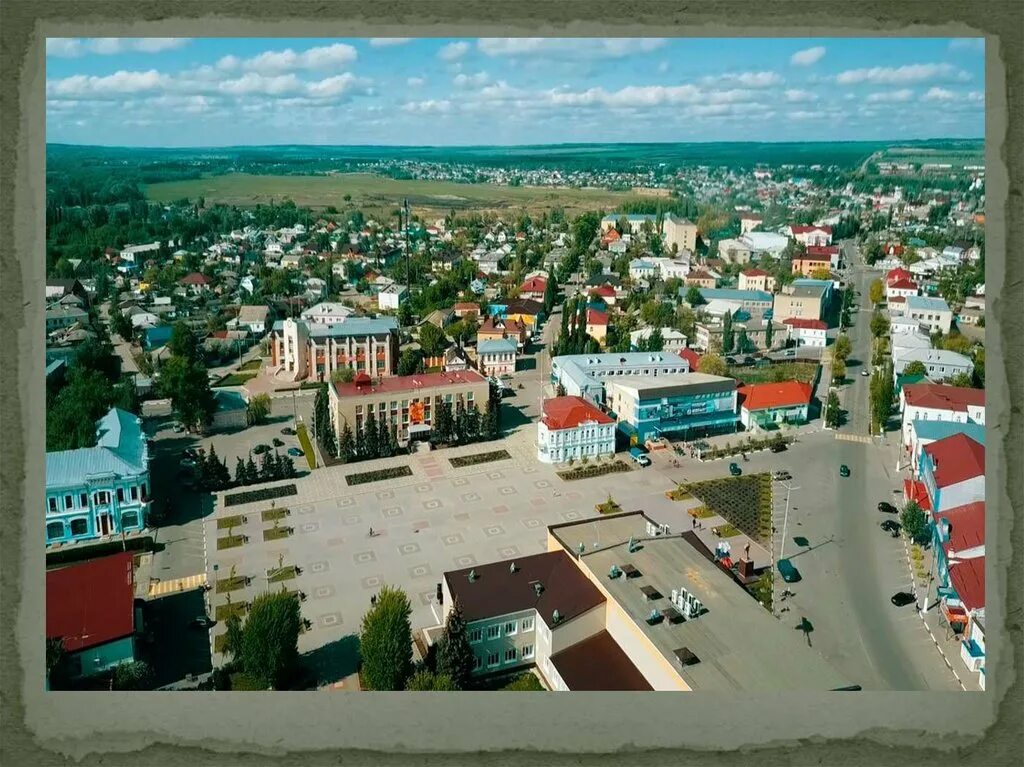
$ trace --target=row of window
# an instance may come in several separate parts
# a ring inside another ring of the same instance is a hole
[[[521,632],[528,632],[534,629],[534,617],[527,617],[519,621],[512,620],[501,624],[494,624],[487,627],[486,632],[486,638],[489,640],[500,638],[503,634],[506,636],[511,636]],[[468,636],[470,643],[476,643],[482,641],[483,637],[483,629],[479,628],[473,628],[468,632]]]
[[[651,369],[635,370],[623,369],[604,371],[595,371],[594,375],[607,377],[618,376],[651,375],[679,373],[684,373],[689,372],[689,367],[673,367],[663,369],[659,368]]]
[[[516,648],[508,648],[503,653],[496,651],[488,653],[486,657],[486,664],[488,668],[495,668],[503,663],[507,664],[514,663],[521,660],[525,661],[533,659],[535,655],[534,645],[524,645],[520,653]],[[484,667],[485,659],[483,656],[474,656],[474,670],[480,670]]]
[[[412,400],[413,405],[419,403],[429,408],[431,404],[440,404],[442,401],[442,395],[432,397],[427,397],[423,399],[416,399]],[[457,400],[453,400],[453,396],[451,393],[443,395],[443,401],[447,403],[451,404],[455,401],[462,402],[462,394],[460,393]],[[382,413],[386,412],[388,403],[382,401],[377,404],[377,410]],[[390,410],[395,413],[399,407],[399,401],[390,401]],[[410,403],[410,399],[401,400],[401,407],[403,411],[408,410]],[[474,402],[474,393],[470,391],[465,394],[466,401],[470,402]],[[359,415],[363,413],[364,408],[361,404],[356,406],[356,414]],[[373,405],[367,405],[368,411],[373,409]]]
[[[89,509],[89,501],[87,493],[67,494],[63,496],[63,505],[59,496],[48,496],[48,508],[51,513],[57,513],[61,511],[70,511],[76,509]],[[144,484],[140,486],[130,486],[127,497],[132,501],[147,502],[147,488]],[[110,504],[111,495],[109,491],[94,491],[93,496],[93,504],[97,506]],[[126,503],[125,488],[118,487],[116,491],[117,503]]]
[[[574,444],[578,443],[582,440],[607,439],[612,438],[613,434],[613,427],[609,426],[601,429],[587,428],[579,428],[555,431],[551,433],[551,440],[552,444]]]
[[[67,524],[63,521],[53,521],[46,524],[46,535],[48,540],[64,538],[70,528],[70,535],[74,537],[88,534],[89,530],[88,520],[84,518],[77,518],[70,520]],[[121,529],[130,529],[138,526],[139,522],[138,511],[121,514]]]

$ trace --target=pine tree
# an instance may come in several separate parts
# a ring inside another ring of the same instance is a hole
[[[732,352],[734,344],[734,336],[732,324],[732,312],[727,310],[724,315],[723,321],[722,344],[722,351],[727,354]]]
[[[219,470],[220,462],[214,447],[211,443],[210,449],[205,457],[205,461],[202,463],[201,484],[205,487],[212,490],[218,489],[219,483]]]
[[[237,459],[235,473],[235,485],[242,485],[246,484],[246,469],[245,464],[242,458],[238,457]]]
[[[772,319],[767,319],[765,327],[765,348],[770,351],[773,343],[774,329],[774,323]]]
[[[253,484],[257,482],[259,477],[259,473],[255,462],[250,452],[246,466],[246,484]]]
[[[368,414],[365,420],[362,438],[362,456],[368,458],[374,458],[379,456],[380,447],[379,444],[379,434],[377,425],[377,421],[374,410],[370,409]]]
[[[384,458],[392,456],[389,434],[388,424],[386,419],[382,419],[379,423],[378,436],[379,456]]]
[[[445,444],[452,442],[453,432],[453,426],[451,404],[443,401],[436,406],[433,425],[433,437],[437,442]]]
[[[400,448],[397,437],[397,425],[393,424],[390,429],[389,438],[389,448],[392,455],[397,455]]]
[[[352,461],[355,456],[355,446],[352,431],[346,422],[343,428],[338,447],[338,456],[342,462],[346,463]]]
[[[457,689],[466,689],[474,666],[474,655],[466,634],[466,624],[460,604],[456,599],[446,620],[439,646],[437,658],[437,672],[450,678]]]
[[[467,412],[460,401],[456,408],[456,413],[454,421],[454,441],[456,445],[466,444],[467,440],[468,422]]]
[[[224,458],[218,466],[218,473],[219,489],[224,489],[230,487],[231,483],[231,475],[228,467],[226,458]]]
[[[332,456],[336,456],[338,452],[338,447],[337,440],[333,424],[329,416],[324,423],[322,436],[320,440],[321,447]]]
[[[268,451],[262,454],[260,462],[259,477],[261,481],[268,481],[274,478],[272,475],[271,456],[270,452]]]

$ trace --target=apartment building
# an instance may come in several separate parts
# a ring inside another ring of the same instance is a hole
[[[543,402],[543,415],[537,425],[537,442],[538,460],[545,463],[561,463],[571,459],[578,460],[585,457],[592,459],[613,455],[615,451],[615,420],[589,401],[579,396],[565,396],[548,399]]]
[[[953,319],[953,313],[944,299],[914,295],[906,298],[904,314],[908,319],[915,320],[927,326],[931,333],[939,332],[945,335],[949,334]]]
[[[825,291],[824,287],[797,285],[792,284],[783,288],[782,292],[775,295],[772,315],[774,319],[784,321],[790,318],[819,320],[823,319],[825,308]]]
[[[775,278],[767,271],[757,268],[749,268],[740,272],[738,279],[738,290],[752,290],[770,293],[774,291],[776,284]]]
[[[626,376],[655,376],[686,373],[690,370],[689,363],[679,355],[665,352],[628,352],[624,353],[607,353],[558,356],[551,360],[550,383],[554,386],[562,385],[568,395],[582,396],[598,404],[605,403],[605,385],[608,381]]]
[[[374,318],[350,318],[338,324],[310,323],[303,320],[288,319],[274,323],[270,336],[271,366],[296,381],[310,378],[323,381],[329,379],[334,371],[345,367],[377,377],[394,375],[399,353],[397,320],[390,317]]]

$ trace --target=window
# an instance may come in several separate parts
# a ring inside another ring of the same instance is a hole
[[[468,633],[468,641],[471,643],[476,643],[481,641],[482,637],[482,633],[481,629],[477,628],[475,629],[471,629]]]
[[[73,499],[71,495],[66,495],[64,498],[64,508],[67,510],[73,508]]]
[[[505,635],[512,635],[517,633],[517,624],[515,621],[505,622],[504,631]]]
[[[514,647],[506,650],[504,659],[505,663],[509,663],[517,661],[517,651]]]
[[[71,521],[70,526],[72,535],[75,536],[85,535],[88,531],[88,524],[85,518],[79,518]]]
[[[521,628],[522,632],[532,631],[534,627],[534,619],[531,617],[522,619]]]
[[[85,493],[81,493],[79,499],[81,508],[88,508],[88,495]]]
[[[58,511],[57,506],[57,499],[54,497],[48,497],[49,512],[55,513]]]
[[[500,626],[496,625],[492,625],[487,628],[487,639],[494,639],[500,637]]]
[[[121,519],[121,526],[122,530],[132,528],[138,527],[139,522],[138,517],[138,512],[133,511],[122,514]]]
[[[94,503],[97,505],[104,505],[109,504],[110,500],[110,493],[107,491],[99,491],[94,494]]]
[[[134,501],[138,500],[138,487],[134,486],[133,485],[130,489],[130,498]]]
[[[141,487],[141,499],[143,502],[147,501],[147,493],[148,495],[147,487],[144,483]]]
[[[63,522],[52,522],[47,524],[46,529],[46,535],[48,540],[51,540],[63,537],[65,533],[65,530]]]
[[[500,661],[500,654],[497,652],[492,652],[488,654],[487,661],[487,665],[490,667],[497,666]]]
[[[522,654],[521,656],[523,660],[533,659],[534,655],[534,645],[525,645],[522,649]]]
[[[474,656],[474,661],[473,670],[476,671],[482,669],[484,664],[482,656]]]

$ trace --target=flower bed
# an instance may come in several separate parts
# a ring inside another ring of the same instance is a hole
[[[622,507],[613,501],[611,502],[604,502],[595,506],[596,510],[601,514],[613,514],[622,513]]]
[[[557,475],[564,480],[568,481],[595,477],[607,474],[630,471],[630,466],[622,461],[618,460],[612,462],[600,464],[594,464],[578,467],[564,471],[557,472]]]
[[[244,576],[236,576],[217,580],[215,593],[224,593],[239,590],[247,585],[247,578]]]
[[[245,536],[239,535],[234,535],[217,539],[217,549],[220,550],[228,549],[242,546],[245,541]]]
[[[293,484],[269,488],[264,488],[225,495],[224,500],[225,507],[262,501],[275,499],[288,496],[297,495],[297,487]]]
[[[272,509],[261,511],[261,521],[266,522],[271,522],[282,519],[289,515],[290,511],[286,508],[279,508]]]
[[[268,582],[273,583],[294,579],[297,575],[295,565],[290,565],[279,568],[274,568],[267,570]]]
[[[461,468],[501,460],[511,459],[511,455],[505,450],[498,450],[485,453],[461,456],[449,459],[449,461],[453,468]]]
[[[217,520],[217,530],[225,530],[240,526],[246,522],[246,518],[242,515],[231,515],[233,516],[224,517]]]
[[[678,501],[687,500],[693,498],[692,493],[684,486],[680,485],[674,489],[666,492],[665,495],[669,500]]]
[[[725,524],[712,530],[713,533],[720,537],[725,538],[733,537],[741,534],[741,531],[731,524]]]
[[[238,602],[236,603],[224,604],[216,606],[215,619],[218,621],[224,621],[233,615],[241,617],[247,612],[247,602]]]
[[[412,476],[413,472],[408,466],[398,466],[380,470],[346,475],[346,482],[349,486],[369,483],[384,480]]]
[[[228,374],[214,383],[212,388],[232,386],[239,386],[243,385],[253,378],[257,376],[258,371],[246,371]]]
[[[717,516],[715,512],[710,509],[706,506],[701,506],[688,510],[688,514],[692,517],[698,519],[705,519]]]
[[[299,424],[296,430],[298,440],[304,452],[308,465],[311,470],[316,469],[316,459],[314,450],[309,438],[305,424]]]
[[[771,512],[771,478],[769,474],[764,473],[709,480],[690,484],[688,488],[693,495],[700,500],[710,514],[720,516],[733,527],[762,544],[766,544],[770,536]]]
[[[279,540],[289,537],[292,533],[292,528],[288,527],[279,527],[275,528],[268,528],[263,531],[263,540],[266,541]]]

